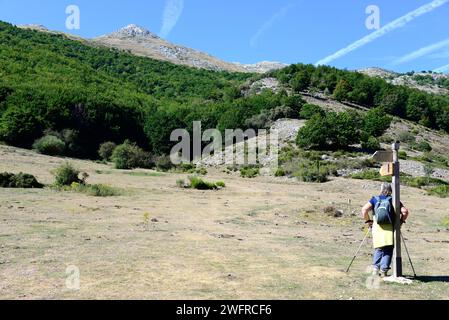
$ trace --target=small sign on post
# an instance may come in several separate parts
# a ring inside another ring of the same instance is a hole
[[[394,173],[394,164],[392,163],[387,163],[383,165],[380,170],[380,175],[383,176],[392,176]]]
[[[378,162],[387,163],[392,163],[393,161],[393,151],[381,150],[383,151],[378,151],[373,155],[373,159]]]

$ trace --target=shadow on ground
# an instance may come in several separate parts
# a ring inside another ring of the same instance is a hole
[[[426,283],[433,282],[449,282],[449,276],[417,276],[415,279],[422,282]]]

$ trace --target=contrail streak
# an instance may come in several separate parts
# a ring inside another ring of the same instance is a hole
[[[396,29],[403,27],[408,23],[412,21],[420,16],[430,12],[447,3],[449,0],[435,0],[389,23],[380,29],[368,35],[346,47],[327,57],[317,62],[316,65],[323,65],[328,64],[333,61],[379,38]]]

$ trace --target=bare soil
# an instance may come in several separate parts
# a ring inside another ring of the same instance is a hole
[[[381,283],[378,287],[373,285],[368,273],[371,257],[371,244],[367,242],[349,274],[343,272],[364,235],[360,209],[378,189],[377,183],[339,178],[325,184],[309,184],[268,177],[260,177],[248,180],[209,169],[206,179],[212,181],[225,180],[227,188],[217,191],[199,191],[176,188],[176,180],[188,176],[180,174],[164,174],[146,170],[128,172],[114,169],[110,166],[87,161],[69,160],[90,175],[89,182],[106,184],[126,190],[121,197],[98,198],[76,193],[58,191],[48,188],[40,190],[0,189],[0,299],[449,299],[449,226],[444,223],[449,216],[449,200],[427,196],[423,190],[404,187],[402,200],[411,209],[411,218],[403,229],[419,278],[408,286]],[[49,184],[54,181],[50,171],[66,160],[34,154],[30,151],[0,146],[0,171],[32,173],[43,183]],[[74,291],[66,288],[67,266],[77,266],[80,271],[80,290]],[[330,216],[323,211],[328,205],[344,212],[341,218]],[[404,269],[407,276],[412,273],[404,251]]]

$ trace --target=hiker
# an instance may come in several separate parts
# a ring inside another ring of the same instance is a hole
[[[392,260],[394,245],[394,238],[393,234],[395,213],[392,201],[392,186],[388,183],[383,183],[381,186],[380,196],[373,197],[362,209],[362,214],[367,224],[372,230],[374,248],[375,250],[373,258],[373,275],[378,276],[386,277],[390,268]],[[401,222],[405,223],[409,215],[408,209],[401,203]],[[373,213],[373,218],[371,219],[370,214],[371,210]]]

